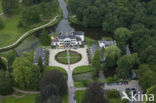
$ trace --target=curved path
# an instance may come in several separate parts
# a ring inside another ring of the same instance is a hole
[[[12,44],[8,46],[0,48],[0,52],[1,51],[8,49],[12,47],[15,47],[17,45],[24,39],[32,33],[47,26],[54,22],[57,18],[59,16],[56,16],[56,17],[46,24],[40,26],[30,30],[25,33],[16,41]]]

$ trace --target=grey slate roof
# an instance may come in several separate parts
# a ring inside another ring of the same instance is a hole
[[[80,31],[76,31],[72,33],[75,35],[84,35],[84,32]]]
[[[106,47],[112,45],[116,44],[115,43],[115,41],[110,41],[104,40],[100,40],[100,42],[105,44]]]
[[[40,47],[36,49],[36,51],[33,63],[36,64],[38,64],[38,60],[40,56],[42,59],[43,64],[45,64],[46,60],[46,49],[42,47]]]

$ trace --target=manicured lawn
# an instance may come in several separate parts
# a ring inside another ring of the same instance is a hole
[[[110,102],[108,103],[121,103],[121,98],[116,98],[118,99],[111,99],[107,100]]]
[[[81,81],[76,81],[75,83],[74,81],[74,86],[78,88],[85,87],[83,82]]]
[[[63,52],[58,52],[60,53],[56,54],[55,59],[59,62],[63,64],[68,64],[67,52],[65,51],[61,51]],[[80,54],[74,51],[70,51],[69,55],[70,59],[70,64],[73,64],[81,60],[81,58],[82,58]]]
[[[79,66],[81,67],[77,67],[75,68],[73,73],[76,74],[84,73],[89,72],[95,69],[91,66]]]
[[[81,91],[76,91],[76,99],[77,103],[82,103],[82,101],[86,91],[84,90],[79,90]]]
[[[66,72],[63,68],[56,66],[49,66],[51,67],[47,66],[45,69],[45,71],[47,71],[54,70],[54,69],[58,70],[63,73],[66,74]]]
[[[68,103],[68,96],[66,94],[65,96],[60,99],[62,99],[62,103]]]
[[[37,95],[30,94],[32,95],[27,95],[22,98],[9,97],[4,99],[2,99],[2,103],[35,103],[35,100],[36,96],[39,96]]]

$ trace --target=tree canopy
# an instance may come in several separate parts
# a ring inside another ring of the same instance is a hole
[[[116,61],[118,60],[121,55],[121,50],[115,45],[111,45],[113,46],[108,46],[110,47],[106,48],[104,53],[105,61],[104,62],[106,67],[112,67],[116,65]]]
[[[118,76],[124,79],[128,79],[129,77],[129,75],[132,69],[137,69],[139,64],[139,59],[137,54],[136,53],[129,55],[125,55],[120,58],[119,59],[117,62],[117,66],[118,64],[117,69]]]
[[[19,57],[21,58],[16,58],[14,62],[13,63],[13,74],[12,72],[15,81],[18,85],[21,88],[26,89],[30,89],[37,90],[39,86],[38,87],[39,81],[41,76],[40,69],[39,67],[31,63],[33,62],[29,60],[31,59],[27,57]]]
[[[0,95],[7,95],[12,93],[13,91],[13,82],[9,75],[3,70],[0,70]]]
[[[101,84],[97,83],[94,83],[90,85],[87,90],[83,99],[82,103],[107,103],[105,98],[104,97],[104,91]]]

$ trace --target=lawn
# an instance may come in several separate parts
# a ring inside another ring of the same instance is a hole
[[[84,90],[79,90],[81,91],[76,91],[76,99],[77,103],[82,103],[82,101],[86,91]]]
[[[45,69],[45,71],[56,70],[54,69],[58,70],[63,73],[66,74],[66,72],[63,68],[56,66],[49,66],[51,67],[47,66]]]
[[[75,87],[78,88],[85,87],[84,83],[81,81],[75,81],[74,84]]]
[[[33,95],[34,94],[31,94],[27,95],[21,98],[10,97],[2,99],[2,103],[35,103],[35,99],[38,95],[37,94]]]
[[[62,12],[60,9],[60,7],[57,13],[56,13],[51,17],[45,18],[47,19],[42,18],[42,22],[40,22],[36,24],[34,24],[25,28],[19,28],[18,25],[22,12],[22,10],[18,10],[18,11],[15,15],[7,17],[8,16],[2,15],[1,14],[0,19],[2,19],[4,24],[4,28],[2,29],[0,29],[0,47],[3,47],[11,44],[17,40],[19,38],[26,32],[29,31],[29,30],[42,25],[47,23],[51,20],[57,15],[58,17],[55,22],[50,25],[52,25],[56,24],[60,19],[61,14],[62,16],[61,12]],[[1,5],[0,7],[0,12],[1,10]],[[1,3],[1,0],[0,1]]]
[[[73,73],[75,74],[79,74],[89,72],[95,69],[91,66],[80,66],[75,68]]]
[[[66,94],[65,96],[60,99],[62,99],[62,103],[68,103],[68,96]]]
[[[110,103],[121,103],[121,98],[115,98],[117,99],[113,98],[108,100],[109,102]]]
[[[2,0],[0,0],[0,14],[2,11]]]

